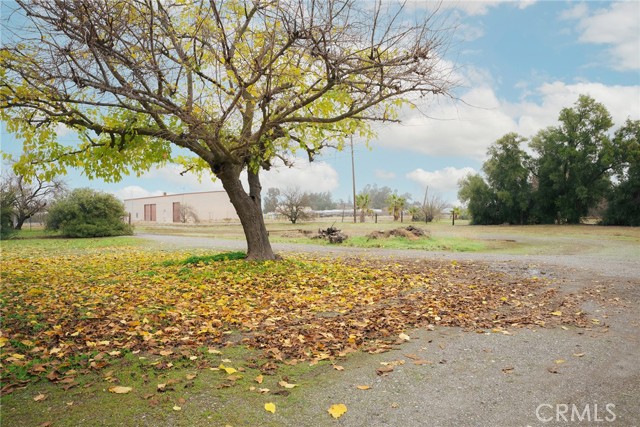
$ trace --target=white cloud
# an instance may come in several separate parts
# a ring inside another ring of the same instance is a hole
[[[580,32],[579,41],[585,43],[608,45],[609,60],[611,67],[618,70],[640,70],[640,11],[640,4],[636,1],[613,2],[608,8],[598,9],[590,13],[585,4],[576,6],[566,11],[560,17],[564,19],[578,20],[578,28]]]
[[[388,171],[380,169],[376,169],[375,171],[375,175],[377,178],[384,179],[394,179],[397,175],[393,172]]]
[[[484,15],[488,13],[491,8],[507,3],[517,6],[520,9],[524,9],[536,3],[536,0],[468,0],[464,1],[452,0],[446,0],[441,2],[437,2],[421,0],[414,0],[409,2],[409,5],[416,8],[423,8],[432,9],[436,8],[441,9],[453,9],[460,10],[469,15]]]
[[[434,171],[426,171],[420,168],[417,169],[406,174],[407,178],[419,184],[424,187],[428,186],[429,188],[430,194],[444,194],[457,191],[458,187],[458,181],[468,175],[477,173],[477,171],[470,167],[459,168],[447,167],[446,168]]]
[[[530,95],[517,102],[509,102],[499,99],[492,88],[487,84],[482,85],[483,73],[475,71],[472,80],[478,82],[476,87],[461,95],[462,102],[445,102],[433,106],[426,111],[429,117],[415,110],[404,110],[402,116],[403,124],[378,126],[378,139],[379,144],[392,148],[405,149],[433,156],[461,156],[481,160],[485,159],[487,147],[508,132],[516,132],[529,138],[548,126],[556,125],[561,108],[573,106],[580,94],[589,95],[606,107],[610,113],[616,126],[622,125],[627,118],[638,119],[640,110],[640,86],[608,86],[600,83],[584,82],[570,84],[559,81],[545,83],[535,88],[525,90]]]
[[[339,177],[337,172],[332,166],[325,162],[320,161],[311,163],[307,160],[302,158],[293,159],[294,167],[288,167],[280,163],[268,171],[261,172],[261,181],[263,189],[272,188],[283,188],[295,186],[300,188],[302,192],[325,192],[335,190],[339,184]]]

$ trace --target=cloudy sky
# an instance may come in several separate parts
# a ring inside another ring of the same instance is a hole
[[[366,146],[364,141],[355,141],[355,161],[356,185],[358,190],[368,184],[376,184],[412,194],[416,200],[421,200],[426,187],[454,205],[457,201],[457,183],[460,178],[480,170],[489,145],[506,133],[514,131],[528,138],[544,127],[555,125],[561,108],[572,106],[580,94],[588,94],[607,107],[618,126],[627,118],[640,119],[640,1],[609,2],[591,1],[496,1],[444,2],[443,9],[458,26],[446,62],[454,65],[459,85],[455,92],[455,99],[438,99],[418,110],[402,111],[403,124],[383,125],[377,129],[378,136]],[[349,199],[351,191],[351,155],[348,149],[342,152],[330,151],[310,164],[305,159],[298,159],[294,168],[277,168],[263,175],[263,188],[297,186],[306,191],[331,191],[336,199]],[[132,177],[115,184],[88,180],[78,173],[72,173],[66,178],[71,187],[87,186],[111,192],[123,198],[151,195],[221,189],[221,185],[207,180],[201,182],[194,176],[181,176],[179,167],[168,166],[153,171],[141,178]],[[1,133],[2,151],[19,152],[19,145],[3,128]],[[434,1],[414,0],[408,6],[417,9],[433,7]]]

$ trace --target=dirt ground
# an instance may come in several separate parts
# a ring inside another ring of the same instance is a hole
[[[501,332],[474,333],[446,327],[408,331],[411,340],[390,352],[374,355],[360,354],[342,363],[344,370],[328,373],[303,395],[295,408],[284,408],[273,416],[284,426],[550,426],[587,425],[640,426],[640,263],[637,240],[608,243],[598,239],[583,240],[575,237],[556,237],[563,248],[576,247],[572,253],[532,254],[490,254],[381,250],[286,244],[273,245],[278,252],[318,252],[338,256],[355,255],[394,259],[401,257],[469,261],[489,263],[492,268],[552,279],[563,293],[584,293],[582,310],[587,313],[592,324],[589,328],[570,327],[517,329]],[[176,236],[141,235],[161,246],[195,248],[244,249],[243,241]],[[344,403],[349,411],[335,421],[322,409],[336,403]],[[393,371],[382,377],[375,372],[382,362],[395,367]],[[549,236],[517,236],[518,239],[549,239]],[[416,357],[431,363],[417,365],[413,362]],[[369,390],[358,390],[357,385],[369,385]],[[506,234],[499,238],[513,238]]]

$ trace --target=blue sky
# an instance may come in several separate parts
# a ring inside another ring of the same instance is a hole
[[[640,119],[640,2],[558,1],[499,1],[444,2],[440,8],[459,24],[452,45],[444,62],[455,68],[455,75],[460,84],[454,93],[458,100],[441,98],[422,109],[428,118],[414,110],[402,111],[403,124],[379,126],[377,137],[366,148],[363,141],[355,141],[356,184],[358,191],[367,184],[390,187],[421,201],[426,186],[434,193],[453,204],[457,204],[457,181],[467,174],[479,171],[489,145],[508,132],[517,132],[528,138],[547,126],[556,124],[560,108],[572,106],[580,94],[587,94],[607,106],[617,126],[627,118]],[[297,186],[306,191],[331,191],[335,200],[351,198],[351,156],[348,148],[343,152],[328,151],[311,164],[299,158],[294,168],[281,167],[263,175],[263,188]],[[129,177],[119,183],[111,184],[89,180],[74,171],[66,179],[71,187],[86,186],[111,192],[123,198],[151,195],[220,189],[220,183],[200,182],[193,176],[181,176],[179,168],[170,165],[150,172],[142,178]],[[3,127],[1,137],[2,151],[19,154],[21,146]],[[434,2],[415,0],[408,3],[415,13],[434,6]]]

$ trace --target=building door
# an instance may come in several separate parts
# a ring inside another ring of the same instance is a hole
[[[156,204],[145,204],[144,207],[144,221],[156,222]]]
[[[174,202],[173,205],[173,221],[174,223],[178,223],[181,222],[180,207],[180,202]]]

